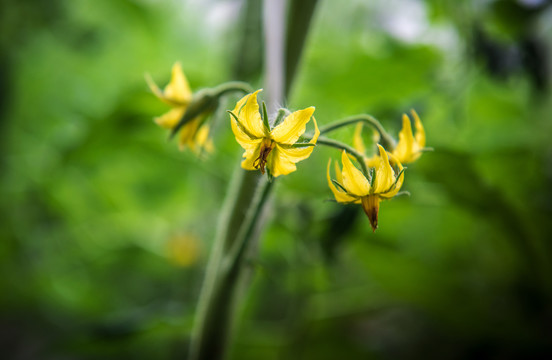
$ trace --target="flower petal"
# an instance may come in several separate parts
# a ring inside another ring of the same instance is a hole
[[[246,170],[256,170],[255,166],[253,165],[257,159],[260,155],[262,139],[255,139],[253,142],[249,143],[247,148],[245,148],[245,151],[242,156],[244,159],[241,164],[242,168]]]
[[[300,160],[295,161],[289,158],[282,150],[280,146],[276,145],[272,150],[268,156],[267,163],[267,168],[269,169],[272,176],[275,177],[282,175],[286,175],[296,170],[296,166],[295,163]]]
[[[383,147],[378,144],[379,151],[380,155],[380,163],[376,169],[375,179],[372,184],[372,190],[374,194],[378,194],[383,193],[389,189],[394,184],[395,180],[394,172],[390,165],[387,153]]]
[[[312,116],[316,108],[310,107],[302,110],[296,111],[286,117],[283,122],[275,127],[271,132],[271,136],[274,141],[278,143],[291,145],[295,143],[298,139],[305,131],[306,125]]]
[[[415,161],[420,155],[419,153],[415,152],[415,141],[412,132],[411,124],[410,120],[406,114],[403,114],[403,126],[399,134],[399,141],[396,147],[392,153],[398,158],[401,163],[407,163]]]
[[[185,107],[175,107],[164,114],[154,119],[155,123],[161,127],[167,129],[173,129],[177,124],[183,116],[185,111]]]
[[[230,113],[231,124],[231,128],[233,132],[237,142],[239,143],[241,147],[245,149],[249,148],[251,144],[256,144],[262,139],[255,138],[251,135],[246,133],[242,127],[244,125],[238,123],[236,119]]]
[[[309,157],[314,150],[314,146],[297,147],[291,147],[288,145],[284,145],[276,143],[282,153],[285,154],[288,159],[293,162],[296,163]],[[316,144],[320,133],[317,123],[313,116],[314,127],[315,125],[315,130],[314,134],[312,138],[308,144]],[[299,144],[294,144],[297,146]]]
[[[366,149],[362,136],[362,134],[363,122],[358,122],[355,128],[353,140],[353,146],[355,150],[362,154],[366,154]]]
[[[186,78],[182,70],[181,64],[177,61],[172,68],[172,72],[171,79],[169,83],[165,88],[163,92],[164,96],[172,101],[177,102],[183,104],[188,104],[192,97],[192,93],[190,87]]]
[[[327,167],[327,179],[328,185],[330,188],[337,202],[342,202],[347,203],[354,202],[356,199],[353,197],[342,191],[338,190],[331,180],[330,171],[331,163],[331,159],[329,159]],[[336,165],[339,175],[338,177],[341,177],[341,173],[337,164]],[[337,181],[341,183],[339,180]]]
[[[367,195],[370,191],[370,184],[368,180],[363,174],[363,173],[354,166],[344,150],[342,153],[342,159],[343,169],[342,174],[343,180],[343,184],[345,188],[350,194],[361,197]]]
[[[399,191],[402,186],[404,179],[404,172],[400,172],[404,169],[402,165],[398,160],[398,159],[391,154],[389,154],[388,153],[390,162],[396,165],[399,175],[400,173],[398,180],[395,176],[395,182],[389,190],[378,195],[384,199],[389,199],[395,196]]]
[[[193,143],[190,147],[196,154],[200,155],[204,151],[211,153],[214,151],[214,145],[212,140],[209,136],[209,132],[210,128],[209,125],[202,125],[197,131],[195,135]]]
[[[233,113],[238,117],[240,122],[251,135],[255,138],[269,137],[265,130],[259,111],[259,106],[257,100],[257,94],[263,89],[260,89],[255,92],[244,97],[237,103]]]
[[[426,141],[425,131],[418,115],[415,110],[412,109],[411,112],[412,117],[414,118],[416,131],[415,139],[417,143],[417,144],[420,149],[425,147]]]
[[[336,174],[336,180],[341,184],[343,184],[343,181],[342,172],[340,168],[337,159],[334,164],[334,166]]]
[[[195,147],[194,139],[196,135],[199,126],[201,122],[201,118],[195,118],[184,125],[179,131],[179,147],[182,151],[187,145],[191,148]]]

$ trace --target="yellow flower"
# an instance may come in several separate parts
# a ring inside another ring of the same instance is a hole
[[[311,107],[291,113],[279,124],[271,130],[267,119],[263,120],[259,111],[259,106],[257,100],[257,95],[260,89],[253,93],[245,96],[237,103],[235,108],[231,113],[231,126],[237,141],[245,151],[243,155],[242,168],[249,170],[259,169],[264,175],[265,167],[269,170],[271,176],[276,177],[280,175],[286,175],[296,170],[296,163],[309,157],[320,133],[313,115],[315,108]],[[312,117],[315,128],[314,136],[309,143],[296,143],[305,130],[306,125]]]
[[[328,184],[337,202],[361,204],[369,220],[374,232],[378,225],[378,214],[380,201],[389,199],[396,195],[402,186],[404,179],[403,167],[399,161],[392,155],[388,155],[382,146],[378,144],[379,152],[379,158],[378,163],[375,167],[371,177],[367,177],[358,169],[353,164],[344,150],[342,154],[343,171],[335,162],[336,180],[332,180],[330,174],[331,158],[328,163],[327,170],[327,178]],[[391,166],[389,160],[389,156],[396,167],[397,175]]]
[[[414,137],[412,130],[411,122],[408,116],[404,113],[402,119],[403,125],[399,135],[399,140],[393,151],[391,152],[398,161],[403,164],[407,164],[416,161],[421,155],[426,143],[425,131],[417,114],[414,110],[410,110],[415,123],[416,133]],[[361,134],[362,128],[362,123],[358,123],[356,128],[353,140],[354,148],[358,151],[364,154],[367,152],[363,142]],[[366,160],[366,165],[373,168],[378,161],[379,156],[376,154]],[[379,140],[379,135],[376,131],[374,141],[376,144]]]
[[[175,128],[183,117],[192,99],[192,93],[190,87],[179,62],[173,64],[171,79],[168,85],[162,90],[156,85],[149,75],[145,78],[151,90],[158,98],[173,108],[161,116],[153,120],[161,127],[171,130]],[[204,124],[204,120],[205,116],[198,116],[193,119],[181,127],[179,135],[179,146],[181,150],[186,146],[196,153],[200,153],[204,150],[211,152],[214,146],[208,136],[209,132],[209,126]]]

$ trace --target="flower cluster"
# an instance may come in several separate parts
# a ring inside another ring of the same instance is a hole
[[[283,175],[287,175],[297,170],[297,163],[308,158],[318,144],[340,148],[342,168],[335,162],[335,180],[331,176],[332,159],[327,164],[327,183],[336,201],[340,203],[361,205],[369,220],[373,231],[377,228],[380,201],[391,199],[399,193],[404,181],[404,165],[418,160],[425,149],[426,138],[424,129],[416,112],[412,109],[411,114],[416,132],[414,136],[410,118],[404,113],[397,143],[388,135],[378,121],[368,116],[344,120],[326,128],[325,132],[357,122],[352,147],[333,140],[320,137],[321,132],[313,115],[315,110],[313,106],[293,112],[282,108],[274,119],[269,119],[265,104],[259,105],[258,96],[260,89],[242,97],[236,104],[233,110],[229,111],[231,128],[237,142],[244,150],[241,166],[246,170],[258,170],[263,174],[267,173],[270,180]],[[179,142],[180,148],[188,147],[196,153],[213,150],[213,145],[209,135],[209,126],[206,121],[206,117],[218,104],[218,98],[227,92],[235,90],[246,92],[243,87],[222,84],[217,90],[198,92],[194,96],[178,62],[172,67],[172,76],[168,85],[161,91],[149,76],[146,79],[151,90],[160,99],[173,108],[154,120],[161,127],[169,129],[174,133],[179,132]],[[374,154],[370,156],[362,138],[363,123],[368,123],[375,128],[374,142],[377,146]],[[312,120],[314,131],[313,136],[304,136],[307,124]],[[360,170],[353,162],[360,164]],[[380,141],[382,135],[384,140]]]

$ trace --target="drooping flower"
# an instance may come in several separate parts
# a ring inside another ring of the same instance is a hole
[[[261,90],[247,95],[237,102],[235,109],[231,113],[231,126],[236,140],[245,151],[243,155],[242,168],[249,170],[259,170],[264,174],[266,168],[271,176],[275,177],[288,174],[296,170],[296,163],[309,157],[320,133],[313,115],[315,108],[311,107],[291,113],[282,122],[271,129],[267,119],[261,117],[257,100],[257,95]],[[312,117],[315,129],[314,135],[308,143],[297,142],[306,129],[306,125]]]
[[[414,120],[414,124],[416,129],[416,134],[414,137],[412,130],[411,121],[407,115],[408,114],[403,114],[402,121],[403,123],[401,131],[399,133],[399,141],[391,153],[400,163],[405,164],[411,163],[417,160],[421,155],[425,147],[426,141],[425,131],[417,113],[413,110],[411,110],[411,114]],[[355,149],[361,153],[366,154],[366,149],[361,135],[362,127],[362,123],[360,123],[356,126],[353,142]],[[379,155],[376,154],[366,160],[367,166],[372,167],[378,162]],[[374,144],[379,141],[379,136],[377,132],[375,132]]]
[[[185,114],[192,100],[192,92],[179,62],[173,64],[171,79],[168,85],[162,90],[157,86],[150,76],[146,76],[146,80],[151,90],[158,98],[172,107],[168,112],[154,119],[154,120],[160,127],[171,130],[175,129]],[[183,125],[179,131],[179,146],[181,150],[188,146],[193,151],[198,154],[204,151],[212,152],[213,148],[212,142],[209,138],[209,126],[204,123],[205,118],[205,114],[200,114]]]
[[[378,163],[374,168],[372,175],[366,175],[354,166],[346,152],[342,151],[342,157],[343,171],[335,161],[336,180],[332,180],[330,175],[331,159],[328,163],[327,170],[327,178],[328,184],[337,202],[361,204],[369,220],[374,232],[378,225],[378,219],[379,205],[380,201],[392,198],[399,192],[404,180],[404,169],[400,162],[392,155],[387,153],[383,147],[378,144],[379,154]],[[396,168],[396,172],[393,168],[390,163],[389,158]]]

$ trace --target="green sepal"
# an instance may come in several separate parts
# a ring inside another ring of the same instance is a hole
[[[285,109],[281,108],[282,109],[279,109],[275,120],[274,123],[274,128],[280,124],[289,113],[290,112]]]
[[[375,179],[376,177],[376,170],[375,168],[371,168],[369,171],[369,180],[371,188],[373,188]]]
[[[275,179],[274,178],[271,173],[269,168],[267,167],[266,169],[267,179],[270,183],[271,182]]]
[[[239,120],[239,119],[231,110],[227,110],[228,113],[235,119],[238,126],[246,135],[252,139],[256,139],[255,138],[243,125]]]
[[[268,117],[268,113],[267,111],[266,104],[263,100],[262,105],[262,114],[263,114],[262,118],[264,126],[267,132],[270,132],[271,129],[270,128]]]
[[[332,183],[342,190],[343,192],[348,193],[346,189],[345,189],[343,185],[342,185],[337,181],[333,179],[332,178]]]
[[[385,192],[392,190],[396,185],[400,178],[403,174],[406,169],[407,168],[403,168],[396,177],[395,181],[394,182]]]
[[[292,145],[289,145],[289,148],[296,148],[309,147],[313,147],[317,145],[313,143],[296,143]]]
[[[213,96],[211,89],[205,89],[198,92],[193,96],[192,100],[186,110],[182,117],[175,127],[172,130],[169,136],[171,138],[185,125],[197,117],[203,114],[209,114],[215,111],[218,106],[218,97]]]

